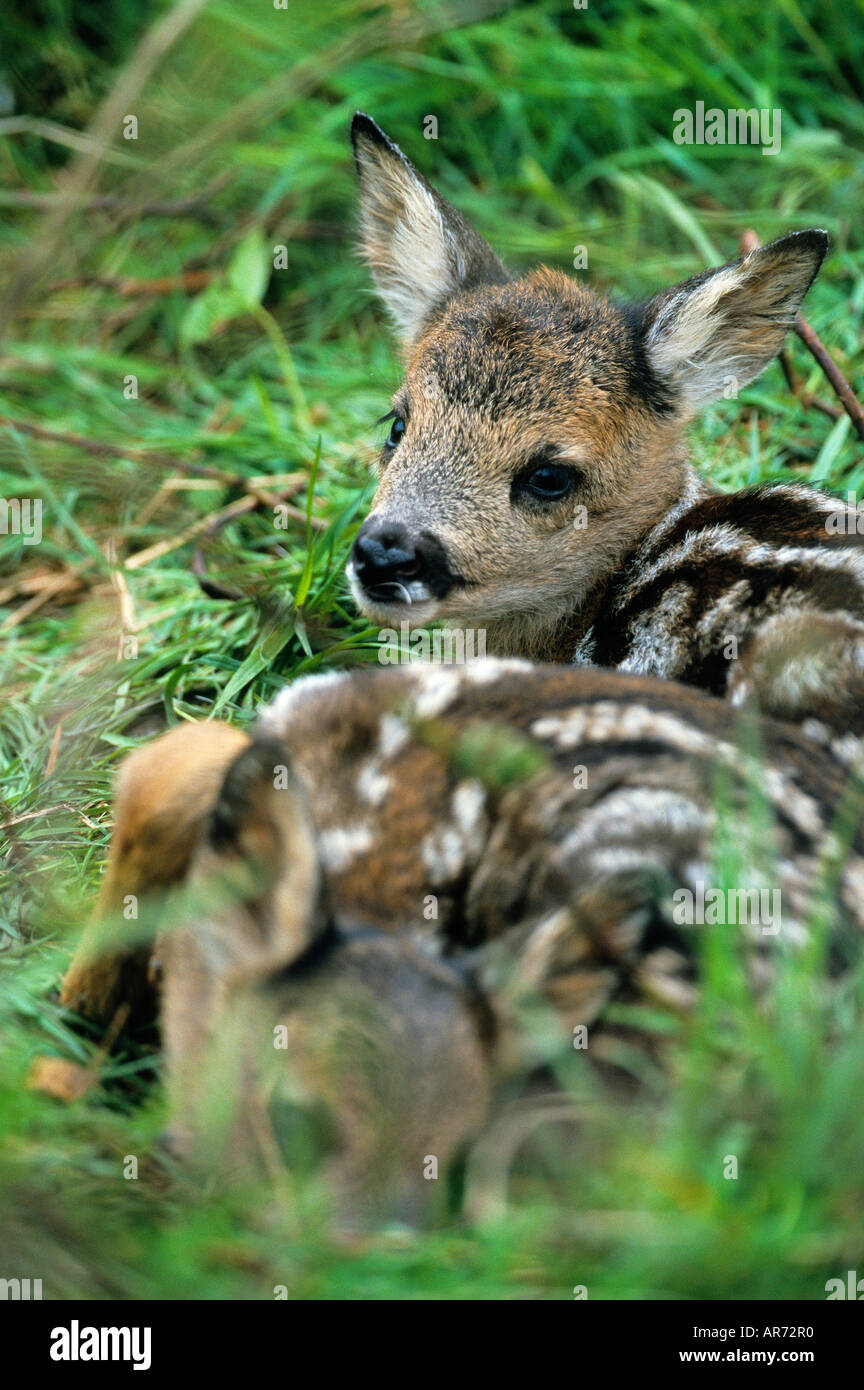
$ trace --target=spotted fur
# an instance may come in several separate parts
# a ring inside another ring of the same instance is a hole
[[[699,997],[698,936],[712,927],[678,925],[670,906],[677,891],[712,882],[719,784],[742,858],[742,893],[760,877],[783,901],[776,934],[750,926],[712,928],[737,932],[755,991],[770,983],[777,954],[808,942],[818,891],[825,885],[831,925],[827,969],[841,974],[856,956],[864,923],[864,842],[860,831],[839,848],[831,833],[843,798],[862,791],[842,765],[792,725],[755,721],[724,702],[676,683],[513,660],[486,660],[448,671],[425,665],[299,681],[266,708],[250,738],[218,723],[176,728],[130,756],[122,773],[103,912],[121,908],[131,885],[138,894],[186,881],[188,925],[164,933],[156,948],[163,974],[161,1013],[174,1141],[213,1170],[219,1153],[275,1160],[274,1104],[324,1105],[341,1135],[336,1184],[347,1210],[411,1216],[429,1185],[419,1180],[425,1154],[448,1159],[481,1130],[503,1074],[537,1065],[533,1033],[522,1026],[524,1003],[545,1003],[563,1041],[576,1025],[591,1028],[588,1062],[603,1067],[615,1056],[612,1006],[640,1001],[685,1014]],[[110,1017],[122,1003],[142,1001],[153,982],[139,956],[95,941],[90,929],[63,984],[64,1003]],[[216,1142],[208,1119],[233,1094],[229,1133]],[[291,1066],[272,1046],[275,1027],[284,1029]],[[754,796],[764,801],[765,818],[751,822]],[[232,887],[225,902],[213,888],[220,882]]]
[[[588,603],[586,614],[574,620],[572,657],[578,664],[594,664],[686,682],[741,704],[753,695],[772,714],[798,722],[814,719],[840,732],[864,733],[864,553],[857,530],[858,512],[801,486],[760,487],[734,495],[708,495],[653,527]]]
[[[805,733],[788,724],[763,720],[755,729],[763,759],[747,753],[751,724],[726,703],[674,683],[596,671],[492,659],[449,670],[422,665],[302,680],[285,690],[261,715],[252,746],[260,748],[258,763],[286,767],[307,804],[332,916],[339,925],[371,923],[388,932],[405,932],[445,956],[501,936],[521,918],[541,916],[604,876],[603,865],[663,866],[669,883],[681,883],[711,859],[715,776],[722,771],[742,798],[756,785],[769,802],[778,872],[789,877],[789,922],[806,918],[806,894],[850,773],[837,759],[813,747]],[[120,908],[128,891],[144,892],[184,877],[215,800],[216,825],[234,823],[230,782],[214,797],[225,768],[250,742],[239,732],[215,723],[178,728],[129,757],[120,778],[118,818],[102,910]],[[483,755],[471,766],[458,756],[459,740],[487,727],[523,741],[542,756],[510,789],[489,778]],[[840,904],[851,921],[864,924],[864,868],[853,845],[841,881]],[[74,968],[64,990],[109,1013],[120,1001],[105,991],[88,999]],[[257,798],[261,825],[269,824],[266,799]],[[435,914],[423,917],[428,895],[435,897]]]

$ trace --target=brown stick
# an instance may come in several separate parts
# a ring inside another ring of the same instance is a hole
[[[785,379],[788,387],[792,394],[797,396],[800,390],[800,386],[796,378],[790,355],[785,347],[780,350],[778,358]]]
[[[137,569],[164,555],[172,552],[190,540],[212,534],[226,524],[262,507],[279,506],[284,509],[286,516],[305,524],[306,513],[280,499],[281,488],[274,495],[256,488],[249,490],[245,496],[206,516],[197,520],[172,537],[167,537],[127,558],[123,567],[128,571]],[[328,526],[325,520],[313,516],[309,523],[314,529],[323,530]],[[299,489],[296,483],[291,483],[284,491],[285,495],[291,495]]]
[[[803,389],[803,383],[796,375],[788,349],[784,348],[779,351],[778,357],[787,385],[792,394],[799,398],[805,408],[813,408],[835,420],[842,418],[845,412],[842,407],[823,400],[813,393]]]
[[[15,628],[46,604],[54,596],[69,589],[71,576],[80,573],[92,565],[92,560],[85,560],[68,574],[59,574],[55,584],[46,583],[39,592],[34,594],[0,624],[0,633],[4,633]]]
[[[824,414],[836,422],[844,416],[845,412],[843,408],[801,389],[798,394],[805,408],[812,408]]]
[[[217,516],[227,522],[257,509],[260,505],[259,500],[249,494],[229,504],[218,512],[195,521],[173,536],[167,537],[145,548],[134,553],[125,560],[124,567],[127,571],[132,571],[148,564],[154,560],[172,552],[208,530]]]
[[[799,312],[792,327],[797,335],[804,343],[823,371],[850,418],[860,438],[864,441],[864,410],[846,379],[811,326]],[[796,386],[788,357],[781,353],[781,366],[791,391],[801,399],[803,404],[810,405],[835,419],[840,419],[840,412],[828,403],[819,400]],[[749,255],[761,246],[760,239],[752,229],[747,229],[740,238],[739,247],[742,255]]]
[[[64,431],[60,431],[13,417],[0,417],[0,424],[35,438],[69,445],[96,456],[129,458],[214,480],[226,486],[242,487],[246,495],[215,513],[192,524],[170,540],[166,539],[134,554],[125,561],[123,569],[134,570],[194,539],[212,534],[233,519],[263,507],[281,507],[287,519],[306,525],[307,513],[284,500],[303,488],[306,477],[303,473],[250,477],[232,474],[210,466],[181,460],[160,451],[132,446],[122,446]],[[93,562],[85,561],[68,573],[48,577],[24,604],[0,624],[0,633],[15,627],[50,600],[54,594],[72,586],[73,578],[80,583],[79,573]],[[193,571],[202,589],[212,597],[239,599],[243,596],[208,579],[200,547],[193,557]],[[313,530],[325,531],[329,523],[313,515],[308,522]],[[0,596],[0,602],[15,596],[17,590],[7,589]]]
[[[52,775],[56,767],[60,744],[63,732],[63,724],[62,721],[56,725],[49,750],[44,773],[43,781],[47,781]]]
[[[91,829],[100,830],[99,826],[75,805],[69,802],[61,802],[52,806],[24,813],[14,816],[0,824],[0,831],[8,830],[18,825],[50,815],[59,810],[65,810],[76,815]]]
[[[864,441],[864,410],[846,379],[811,326],[799,313],[795,319],[794,330],[807,347],[824,372],[850,418],[860,438]]]
[[[210,578],[203,548],[199,543],[193,555],[193,571],[203,592],[209,597],[222,600],[240,601],[248,595]],[[250,487],[249,491],[262,505],[275,510],[276,505],[280,506],[288,517],[302,524],[306,524],[306,513],[281,499],[300,489],[295,486],[291,489],[279,489],[281,496]],[[223,512],[215,515],[212,520],[212,525],[201,535],[201,540],[208,539],[233,518]],[[314,516],[309,519],[311,528],[321,531],[326,529],[327,523],[320,518]]]
[[[66,290],[95,287],[108,290],[128,298],[154,297],[181,290],[185,293],[194,293],[211,283],[217,272],[210,269],[191,269],[177,274],[148,280],[129,277],[117,277],[97,275],[82,275],[55,282],[46,287],[46,294]]]
[[[6,604],[13,599],[38,594],[47,588],[53,593],[58,592],[58,580],[60,590],[66,588],[74,590],[82,587],[83,582],[75,570],[67,568],[63,571],[41,571],[36,574],[25,575],[0,589],[0,607]]]
[[[218,217],[198,199],[153,201],[135,204],[115,195],[100,195],[90,199],[80,211],[89,212],[105,211],[122,220],[152,216],[173,219],[193,219],[212,225],[218,225]],[[45,192],[22,190],[13,190],[0,195],[0,205],[29,208],[42,209],[57,207],[63,201],[64,195],[59,192]]]
[[[54,443],[68,444],[90,454],[103,457],[126,458],[136,461],[157,463],[177,471],[185,471],[197,476],[213,478],[227,485],[240,486],[244,481],[241,475],[234,475],[207,465],[181,461],[174,456],[155,450],[130,446],[121,446],[69,432],[54,430],[35,423],[11,417],[0,417],[0,426],[7,426],[27,435]]]

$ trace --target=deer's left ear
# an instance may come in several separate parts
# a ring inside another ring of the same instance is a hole
[[[510,276],[491,248],[444,198],[433,189],[396,145],[369,116],[359,112],[354,117],[351,133],[360,188],[361,218],[361,249],[381,296],[394,319],[404,343],[411,344],[429,311],[458,290],[486,283],[504,283]]]
[[[757,376],[777,353],[824,258],[829,240],[826,231],[812,229],[785,236],[735,262],[697,276],[651,299],[643,311],[643,346],[654,371],[671,387],[683,410],[689,414],[731,387],[736,391]]]

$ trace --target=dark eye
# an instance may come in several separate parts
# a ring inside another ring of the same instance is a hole
[[[405,420],[397,414],[393,419],[391,427],[386,443],[385,447],[392,449],[396,448],[404,433],[405,429]]]
[[[574,490],[579,476],[576,470],[567,465],[548,462],[543,462],[525,469],[514,481],[512,487],[513,498],[526,497],[545,502],[561,501]]]

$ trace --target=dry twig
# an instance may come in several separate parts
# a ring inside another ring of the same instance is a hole
[[[823,371],[850,418],[860,438],[864,441],[864,410],[846,379],[809,323],[798,313],[793,327]],[[834,419],[839,419],[842,413],[840,409],[803,390],[801,384],[796,381],[788,354],[784,349],[780,355],[780,361],[788,387],[797,396],[805,407],[811,406]],[[754,230],[748,229],[741,236],[739,246],[742,255],[748,255],[760,247],[761,242]]]

